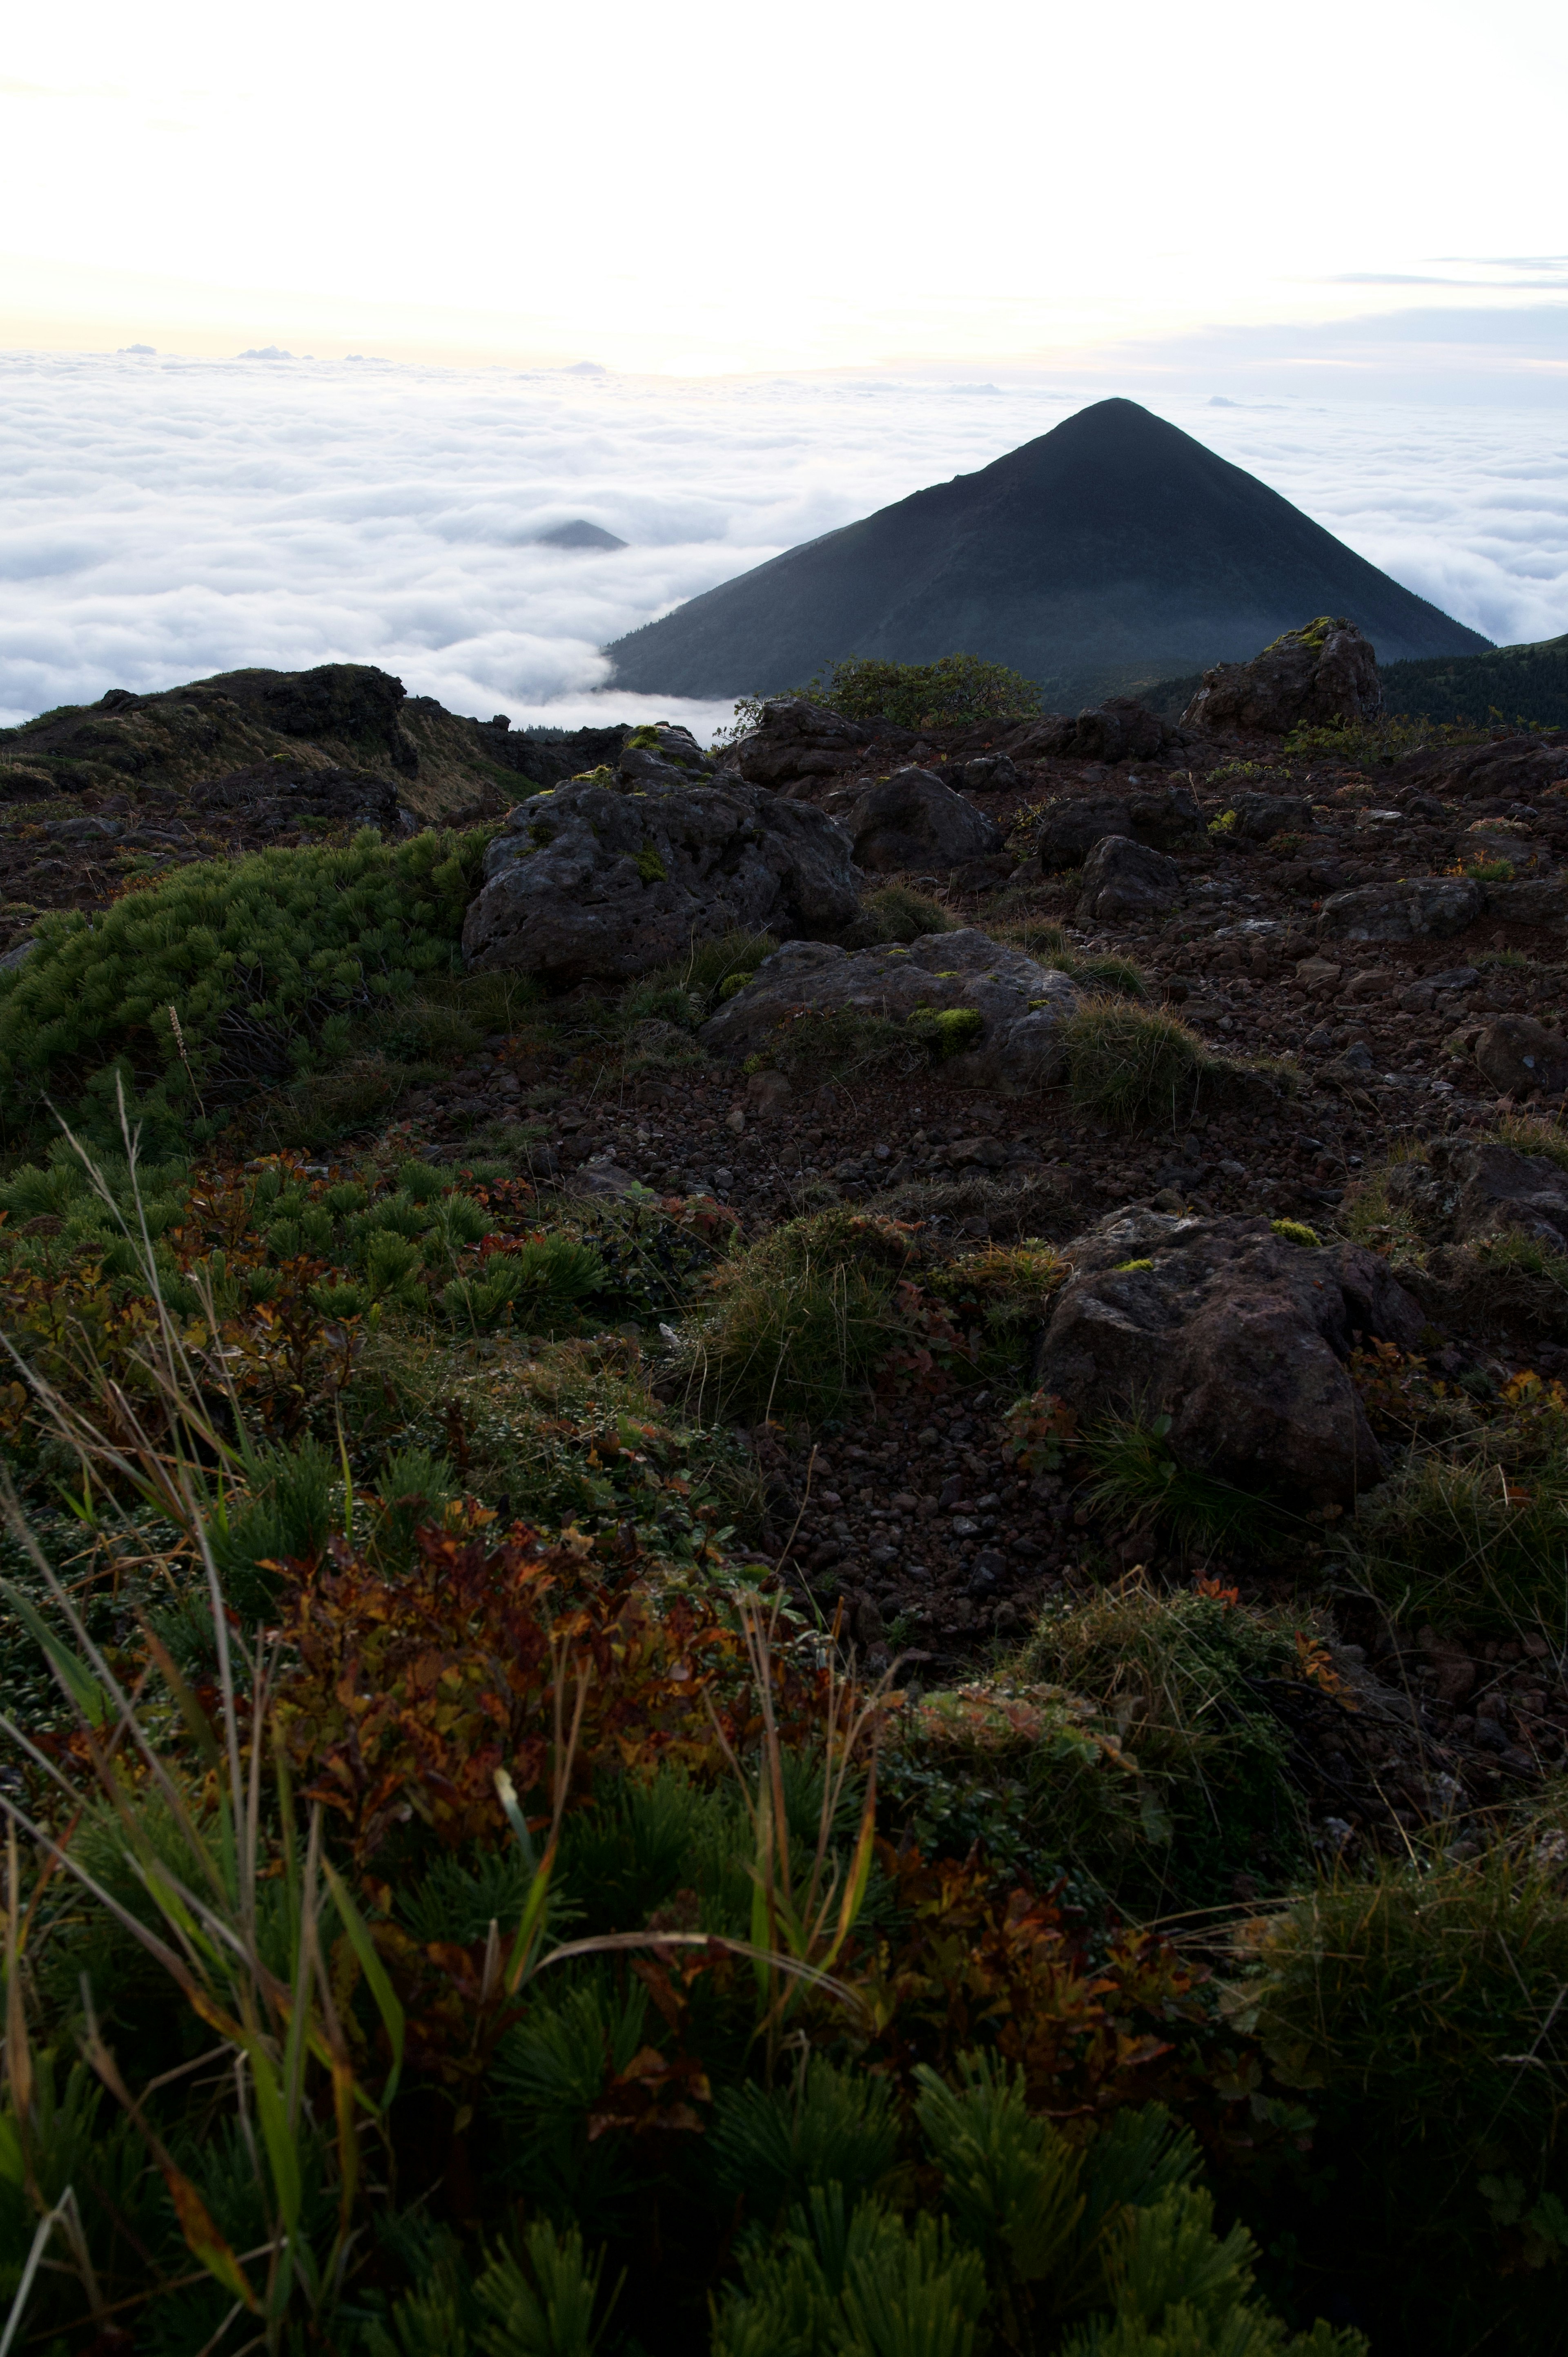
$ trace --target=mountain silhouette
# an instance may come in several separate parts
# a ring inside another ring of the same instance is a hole
[[[850,655],[923,662],[957,651],[1007,663],[1040,683],[1047,697],[1066,701],[1252,655],[1283,630],[1327,611],[1358,622],[1385,661],[1471,654],[1491,644],[1368,563],[1267,486],[1133,402],[1117,397],[1096,404],[978,472],[934,486],[781,554],[608,646],[617,687],[699,698],[783,691]]]

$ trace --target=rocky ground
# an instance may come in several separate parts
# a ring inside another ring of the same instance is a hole
[[[922,1058],[872,1057],[829,1078],[747,1071],[658,1017],[634,1025],[616,1053],[582,1053],[574,1012],[603,1004],[591,982],[557,992],[545,1026],[506,1037],[400,1107],[399,1140],[456,1164],[501,1124],[542,1193],[714,1197],[753,1238],[799,1211],[843,1200],[915,1225],[940,1248],[1039,1236],[1067,1252],[1107,1212],[1131,1206],[1219,1221],[1289,1217],[1329,1232],[1362,1175],[1410,1143],[1480,1133],[1503,1107],[1560,1114],[1568,1068],[1562,1020],[1568,964],[1568,738],[1550,734],[1379,750],[1375,739],[1292,750],[1282,734],[1176,726],[1125,706],[1071,720],[928,734],[845,724],[792,707],[724,757],[725,774],[855,825],[874,877],[937,899],[948,920],[1165,1007],[1255,1081],[1200,1092],[1172,1125],[1116,1130],[1078,1105],[1069,1086],[964,1085]],[[875,1662],[899,1651],[918,1676],[948,1676],[1023,1630],[1043,1604],[1134,1569],[1295,1592],[1317,1549],[1305,1534],[1295,1565],[1260,1577],[1219,1545],[1177,1554],[1102,1516],[1060,1473],[1020,1471],[1004,1415],[1029,1374],[1026,1351],[1005,1385],[901,1399],[811,1434],[765,1425],[752,1436],[766,1504],[756,1544],[808,1611],[842,1620]],[[394,697],[362,725],[354,770],[346,735],[207,774],[192,755],[172,784],[82,774],[81,717],[11,741],[0,862],[13,937],[38,906],[92,905],[145,866],[406,816],[420,766],[456,791]],[[1542,1638],[1446,1641],[1346,1612],[1336,1628],[1334,1724],[1303,1730],[1325,1824],[1433,1814],[1450,1787],[1482,1796],[1559,1757],[1568,1738],[1568,1685]],[[1568,1370],[1564,1340],[1481,1318],[1448,1339],[1453,1369],[1499,1385],[1527,1367],[1546,1377]],[[500,764],[467,748],[469,808],[497,808]],[[897,798],[886,784],[914,770],[944,790]],[[191,691],[153,721],[190,726]],[[961,839],[943,841],[941,813],[961,797]],[[370,769],[363,727],[394,731]],[[1107,830],[1127,855],[1106,867]]]

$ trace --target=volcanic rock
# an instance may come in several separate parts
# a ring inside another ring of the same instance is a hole
[[[1191,732],[1130,696],[1114,696],[1097,706],[1085,706],[1075,718],[1058,715],[1032,726],[1014,749],[1032,758],[1058,758],[1113,763],[1130,761],[1166,762],[1190,754],[1197,741]]]
[[[1207,729],[1283,735],[1301,725],[1325,726],[1372,716],[1381,705],[1374,646],[1359,629],[1345,619],[1324,616],[1302,629],[1286,630],[1249,662],[1223,664],[1205,673],[1202,685],[1183,714],[1184,723]]]
[[[1052,1301],[1032,1373],[1036,1385],[1069,1402],[1082,1421],[1112,1412],[1171,1417],[1167,1441],[1178,1462],[1247,1487],[1275,1486],[1317,1503],[1345,1505],[1382,1474],[1382,1456],[1345,1364],[1358,1332],[1411,1349],[1423,1329],[1423,1315],[1377,1255],[1355,1244],[1309,1249],[1278,1237],[1264,1218],[1196,1219],[1134,1209],[1116,1212],[1064,1248],[1075,1273]]]
[[[1047,871],[1081,864],[1100,841],[1108,836],[1128,838],[1159,850],[1176,849],[1202,836],[1202,814],[1189,787],[1173,784],[1162,787],[1135,787],[1125,794],[1105,793],[1064,796],[1047,804],[1037,841],[1042,866]]]
[[[621,791],[589,778],[538,796],[516,808],[485,854],[485,882],[466,917],[462,947],[469,969],[532,973],[556,984],[628,980],[677,956],[692,942],[738,928],[791,936],[830,934],[844,927],[857,912],[859,878],[847,839],[822,812],[733,780]]]
[[[971,929],[853,952],[818,942],[789,942],[759,967],[753,981],[729,999],[702,1028],[698,1038],[711,1051],[736,1055],[777,1045],[801,1017],[856,1015],[921,1027],[946,1010],[969,1010],[980,1017],[971,1044],[946,1057],[939,1067],[941,1077],[959,1084],[1049,1086],[1065,1076],[1066,1056],[1060,1035],[1064,1020],[1078,1006],[1077,993],[1068,977]]]
[[[1491,1021],[1479,1034],[1474,1047],[1475,1060],[1489,1084],[1501,1092],[1524,1096],[1536,1090],[1553,1094],[1568,1087],[1568,1039],[1528,1016],[1503,1015]]]
[[[1090,926],[1165,912],[1181,897],[1181,874],[1173,861],[1160,853],[1124,836],[1108,835],[1100,840],[1083,865],[1081,891],[1076,910],[1078,923]]]
[[[1552,1252],[1568,1252],[1568,1171],[1546,1157],[1525,1154],[1489,1141],[1458,1142],[1438,1138],[1431,1141],[1425,1159],[1393,1163],[1383,1176],[1390,1201],[1412,1212],[1427,1237],[1466,1243],[1514,1231],[1532,1236]]]
[[[1429,937],[1443,938],[1463,931],[1483,910],[1487,896],[1480,883],[1463,877],[1427,877],[1351,888],[1334,893],[1322,906],[1316,929],[1326,937],[1355,941],[1391,942]]]
[[[999,854],[1004,840],[1002,830],[933,773],[917,769],[905,769],[868,789],[841,820],[852,838],[857,863],[869,872],[894,873],[914,868],[941,870]]]
[[[800,696],[779,696],[763,702],[757,726],[730,746],[720,759],[720,769],[737,772],[745,780],[780,791],[803,780],[830,777],[858,764],[874,738],[874,730]]]

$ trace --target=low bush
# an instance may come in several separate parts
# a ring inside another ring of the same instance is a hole
[[[1256,1544],[1281,1527],[1286,1517],[1265,1498],[1239,1488],[1200,1469],[1181,1465],[1171,1452],[1166,1437],[1172,1419],[1163,1415],[1148,1419],[1133,1416],[1106,1418],[1083,1438],[1081,1447],[1093,1477],[1088,1488],[1090,1501],[1119,1521],[1183,1548],[1250,1541]]]
[[[169,1139],[200,1140],[214,1135],[220,1109],[238,1092],[337,1064],[356,1047],[356,1024],[412,996],[420,983],[457,974],[462,918],[478,883],[486,834],[423,833],[393,845],[365,829],[346,847],[270,851],[183,867],[90,918],[77,910],[42,920],[38,947],[22,968],[0,977],[0,1084],[11,1120],[25,1128],[50,1093],[85,1102],[92,1127],[113,1134],[115,1077],[142,1092],[139,1111]]]
[[[1235,1992],[1235,2018],[1258,2029],[1283,2080],[1301,2090],[1317,2117],[1319,2214],[1310,2234],[1337,2274],[1368,2286],[1379,2345],[1456,2354],[1484,2345],[1542,2352],[1558,2340],[1568,2238],[1568,2160],[1561,2132],[1561,2094],[1568,2061],[1568,1910],[1560,1798],[1471,1860],[1423,1855],[1330,1879],[1251,1927],[1240,1946],[1245,1973]]]

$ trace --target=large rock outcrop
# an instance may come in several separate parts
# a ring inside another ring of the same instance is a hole
[[[861,795],[841,820],[853,840],[856,861],[866,871],[886,874],[914,869],[941,871],[1001,853],[1005,839],[1000,828],[932,772],[908,767],[880,781]]]
[[[703,1026],[698,1037],[710,1050],[738,1056],[781,1044],[791,1026],[804,1018],[860,1015],[911,1026],[914,1039],[927,1039],[940,1058],[942,1076],[961,1084],[1051,1086],[1066,1076],[1063,1020],[1075,1010],[1079,996],[1068,977],[971,929],[852,952],[822,943],[799,942],[785,945]]]
[[[1138,1209],[1116,1212],[1065,1248],[1075,1272],[1052,1302],[1033,1372],[1036,1383],[1072,1404],[1083,1423],[1112,1412],[1169,1419],[1168,1443],[1178,1462],[1247,1488],[1271,1488],[1315,1503],[1344,1505],[1381,1477],[1384,1460],[1345,1365],[1357,1333],[1413,1347],[1425,1317],[1374,1254],[1356,1245],[1306,1248],[1276,1235],[1265,1218],[1187,1219]]]
[[[1326,726],[1369,717],[1381,708],[1375,649],[1359,630],[1343,618],[1320,617],[1303,629],[1285,632],[1248,663],[1220,665],[1203,673],[1203,683],[1183,715],[1184,723],[1212,731],[1284,735],[1300,725]]]
[[[486,853],[483,887],[467,911],[462,940],[470,970],[502,969],[537,975],[553,984],[626,981],[679,956],[690,943],[733,929],[767,930],[786,937],[835,934],[858,913],[860,880],[848,839],[823,813],[730,778],[693,783],[669,763],[674,784],[651,774],[664,756],[650,750],[640,788],[589,777],[540,795],[515,809]]]

